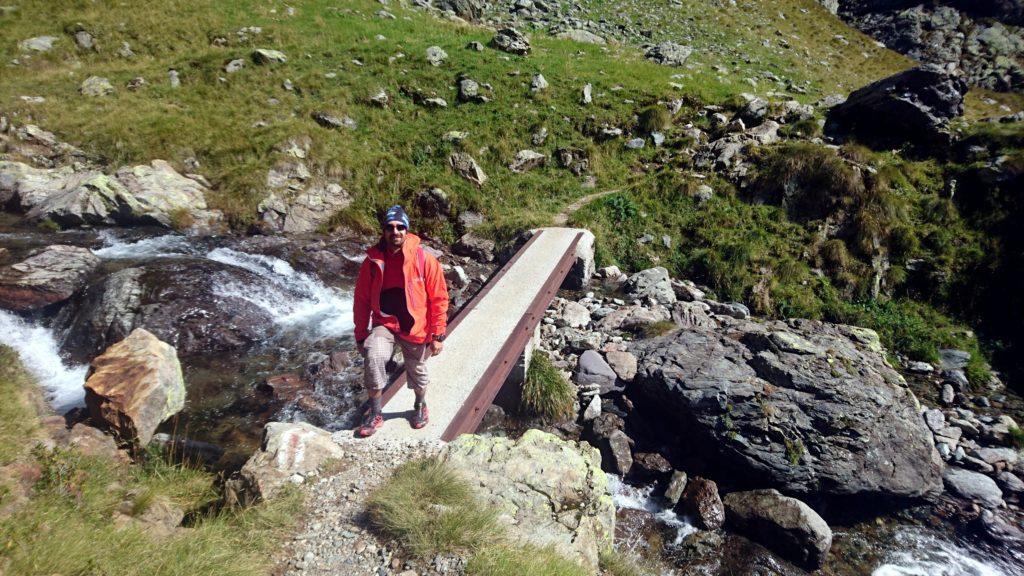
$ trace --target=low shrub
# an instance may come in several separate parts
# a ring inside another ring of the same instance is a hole
[[[576,563],[566,558],[550,547],[541,548],[527,545],[503,545],[483,549],[471,557],[465,570],[468,576],[586,576],[589,572]]]
[[[640,132],[648,134],[665,130],[671,125],[671,115],[664,105],[653,105],[645,108],[638,114],[638,128]]]

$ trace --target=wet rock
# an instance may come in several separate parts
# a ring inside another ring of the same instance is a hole
[[[270,376],[264,382],[257,386],[257,391],[271,397],[274,401],[282,403],[289,402],[297,398],[300,393],[310,389],[310,385],[302,379],[299,375],[291,373]]]
[[[719,495],[717,486],[715,482],[701,477],[694,477],[688,481],[680,501],[681,507],[685,514],[692,517],[699,528],[707,530],[717,530],[725,523],[725,508]]]
[[[1003,505],[1002,493],[994,480],[984,474],[950,466],[943,475],[943,480],[948,490],[968,500],[974,501],[987,508],[996,508]]]
[[[79,247],[62,245],[52,245],[18,263],[0,268],[0,306],[13,310],[22,311],[36,310],[67,299],[84,284],[87,277],[99,265],[100,260],[87,249]]]
[[[515,157],[509,165],[509,169],[515,173],[522,173],[544,165],[545,161],[547,157],[543,154],[530,150],[522,150],[517,152]]]
[[[794,498],[787,497],[772,489],[730,493],[725,497],[724,504],[730,529],[746,535],[792,561],[811,570],[819,569],[826,560],[832,541],[832,532],[824,520],[806,504]]]
[[[273,499],[288,482],[301,481],[308,477],[316,477],[325,463],[333,459],[340,459],[344,454],[342,448],[331,439],[330,433],[304,422],[293,423],[271,422],[265,426],[260,448],[245,464],[237,475],[228,481],[226,488],[226,497],[229,503],[242,503]]]
[[[666,41],[648,48],[645,53],[646,58],[659,64],[671,66],[683,66],[693,51],[691,47],[678,44],[670,41]]]
[[[458,152],[452,154],[449,158],[449,164],[456,173],[465,179],[478,186],[482,186],[487,181],[488,177],[473,157],[466,153]]]
[[[184,408],[185,385],[175,349],[144,329],[135,329],[123,340],[109,348],[92,362],[85,384],[85,402],[94,421],[104,422],[122,442],[138,447],[146,447],[158,425]]]
[[[677,470],[673,472],[663,495],[666,501],[673,507],[677,505],[687,485],[688,479],[686,472]]]
[[[517,440],[464,435],[449,443],[442,451],[441,459],[478,484],[487,501],[502,512],[500,517],[517,537],[537,546],[553,545],[555,549],[575,559],[592,571],[597,569],[599,552],[611,544],[615,525],[615,508],[608,491],[608,480],[601,468],[598,451],[586,444],[561,440],[550,434],[535,430],[530,430]]]
[[[656,453],[636,453],[633,457],[633,464],[630,473],[633,478],[639,481],[644,482],[661,479],[669,474],[672,470],[671,464],[662,456]]]
[[[804,320],[762,323],[732,319],[720,329],[693,328],[635,345],[632,350],[639,358],[639,371],[631,387],[631,397],[647,419],[667,437],[707,439],[694,447],[703,458],[734,471],[741,486],[774,485],[792,493],[852,494],[918,497],[939,492],[942,463],[934,447],[932,433],[920,416],[920,406],[898,373],[888,365],[876,333],[866,329]],[[775,332],[787,332],[800,339],[772,337]],[[793,342],[809,343],[794,347]]]
[[[79,351],[79,355],[91,358],[108,346],[127,337],[135,327],[135,319],[140,306],[143,289],[140,279],[145,270],[133,267],[116,271],[97,283],[91,285],[69,306],[62,310],[56,321],[57,325],[66,327],[62,344]]]
[[[851,136],[864,143],[881,148],[896,148],[908,143],[926,150],[939,151],[948,149],[952,139],[948,122],[963,114],[963,99],[968,87],[963,79],[932,66],[923,66],[899,73],[866,86],[852,93],[845,102],[829,110],[825,127],[826,133],[839,137]]]
[[[530,53],[531,47],[528,38],[523,34],[513,27],[499,29],[491,41],[491,46],[497,49],[514,54],[525,56]]]

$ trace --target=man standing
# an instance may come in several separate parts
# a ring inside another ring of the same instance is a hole
[[[372,435],[383,423],[381,394],[387,381],[386,366],[397,343],[402,349],[408,385],[415,393],[415,402],[411,425],[418,429],[427,425],[428,417],[425,395],[428,379],[426,360],[442,352],[445,335],[449,299],[444,277],[438,260],[422,248],[419,237],[409,232],[409,219],[402,206],[390,207],[383,219],[381,241],[368,249],[357,279],[354,298],[355,339],[360,352],[365,357],[364,382],[369,397],[357,435],[364,437]]]

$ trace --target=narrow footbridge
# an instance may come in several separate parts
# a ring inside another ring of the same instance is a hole
[[[449,324],[443,353],[427,361],[431,384],[426,395],[431,417],[429,424],[421,430],[412,429],[408,421],[414,401],[412,391],[406,388],[404,372],[384,390],[384,424],[371,439],[439,439],[448,441],[463,433],[473,433],[504,382],[515,366],[552,300],[576,261],[579,250],[588,249],[585,231],[571,228],[543,228],[537,230],[511,260],[507,262]]]

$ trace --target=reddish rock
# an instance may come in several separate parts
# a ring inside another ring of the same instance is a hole
[[[0,269],[0,306],[17,311],[27,311],[36,310],[68,298],[85,283],[86,278],[101,261],[87,249],[73,246],[53,245],[21,262]]]
[[[725,508],[719,495],[717,486],[715,482],[701,477],[694,477],[688,481],[682,496],[681,503],[684,513],[694,519],[698,527],[708,530],[715,530],[721,527],[725,520]]]

